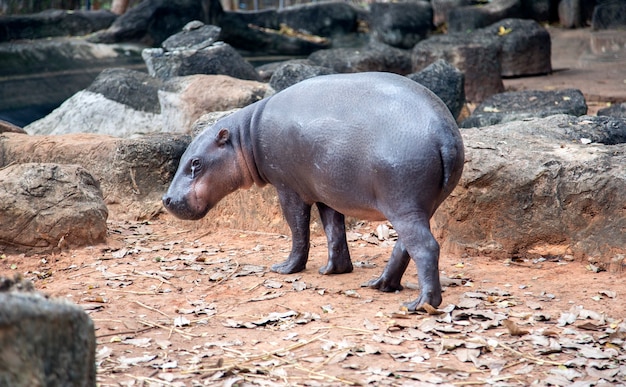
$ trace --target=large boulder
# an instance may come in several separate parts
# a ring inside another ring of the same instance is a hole
[[[499,58],[502,77],[511,77],[547,74],[552,71],[551,60],[551,36],[544,26],[533,20],[517,19],[505,19],[474,33],[493,38],[499,44],[500,50]]]
[[[565,255],[607,262],[617,254],[626,254],[626,212],[626,176],[623,169],[626,164],[626,121],[604,117],[558,115],[530,121],[517,121],[505,124],[462,131],[466,152],[466,166],[459,185],[436,213],[433,224],[436,236],[442,241],[442,253],[485,255],[501,258],[535,258],[541,255]]]
[[[332,41],[328,38],[322,37],[297,30],[284,23],[278,25],[276,11],[270,10],[252,14],[233,12],[226,12],[220,20],[220,27],[222,28],[221,39],[236,48],[240,51],[257,55],[307,55],[317,50],[329,48]],[[262,16],[272,16],[266,18]]]
[[[526,18],[541,22],[551,22],[556,20],[557,13],[557,9],[558,3],[554,0],[522,0],[522,12],[525,18]]]
[[[198,15],[204,15],[202,2],[197,0],[144,0],[116,19],[109,28],[99,31],[88,38],[91,41],[97,43],[109,43],[134,41],[143,43],[149,46],[158,46],[169,37],[182,29],[188,22],[198,19]]]
[[[562,114],[581,116],[587,114],[587,104],[581,91],[576,89],[566,89],[553,91],[544,91],[530,90],[500,93],[492,96],[483,101],[461,125],[463,128],[480,127],[527,119],[534,117],[541,118],[553,115]]]
[[[433,22],[436,27],[438,27],[448,23],[448,14],[451,10],[459,7],[468,6],[474,4],[474,0],[431,0],[433,11]]]
[[[524,76],[551,73],[551,42],[549,32],[538,23],[532,20],[512,19],[504,19],[485,28],[478,29],[470,33],[454,33],[433,36],[418,43],[412,50],[412,61],[413,71],[418,71],[439,59],[444,59],[462,71],[465,76],[465,93],[468,100],[474,102],[480,102],[491,95],[504,91],[502,77]]]
[[[447,62],[440,59],[425,68],[419,72],[407,75],[407,77],[423,85],[432,91],[444,102],[455,118],[459,117],[465,103],[464,78],[463,73]]]
[[[405,49],[409,49],[422,40],[426,38],[429,33],[433,28],[433,9],[430,3],[425,1],[412,1],[410,2],[389,2],[387,3],[375,2],[370,5],[370,18],[369,22],[372,35],[374,39],[391,46]]]
[[[174,77],[165,82],[148,76],[147,74],[125,69],[110,69],[102,72],[88,88],[75,94],[47,116],[23,128],[30,134],[96,133],[122,137],[130,137],[137,134],[168,132],[188,133],[190,125],[205,112],[227,110],[245,106],[263,98],[268,87],[265,83],[238,79],[222,75],[193,75],[185,77]]]
[[[96,341],[93,322],[82,308],[60,299],[52,299],[33,291],[32,283],[17,279],[11,279],[0,276],[0,324],[3,333],[0,337],[0,385],[15,387],[48,386],[96,387]]]
[[[162,48],[151,48],[142,50],[142,55],[151,76],[166,80],[173,77],[197,74],[222,74],[242,79],[257,80],[258,75],[252,65],[248,62],[231,46],[222,42],[216,42],[221,32],[221,28],[213,25],[206,25],[196,20],[186,24],[182,31],[167,38],[162,44]]]
[[[411,52],[380,43],[376,42],[371,42],[367,46],[359,48],[335,48],[317,51],[309,55],[308,59],[313,65],[327,67],[338,73],[350,73],[372,71],[378,71],[391,72],[403,75],[411,73]]]
[[[321,75],[326,75],[335,73],[332,69],[321,66],[315,66],[308,63],[308,61],[302,60],[292,60],[283,63],[274,70],[269,82],[269,84],[274,92],[278,92],[286,88],[306,79]]]
[[[107,28],[114,22],[117,16],[109,11],[103,10],[91,11],[50,9],[39,13],[26,15],[16,15],[0,16],[0,42],[15,40],[27,40],[38,39],[61,36],[82,36],[100,30]]]
[[[161,48],[143,49],[142,56],[145,61],[150,75],[166,80],[173,77],[197,74],[221,74],[248,80],[258,80],[258,75],[253,66],[248,62],[230,45],[222,42],[218,42],[202,49],[183,49],[167,51]]]
[[[606,108],[605,108],[598,110],[597,115],[600,116],[608,116],[626,119],[626,103],[623,103],[619,104],[614,104]]]
[[[0,170],[0,246],[9,251],[28,252],[49,252],[65,248],[70,248],[101,243],[106,240],[108,211],[98,183],[86,169],[76,165],[24,163],[11,165]]]
[[[281,8],[277,12],[277,19],[278,25],[284,24],[294,29],[303,31],[312,35],[328,37],[352,33],[356,31],[359,12],[353,5],[347,2],[316,2],[288,7]]]
[[[188,135],[157,134],[147,135],[132,139],[122,139],[110,136],[91,134],[79,134],[44,136],[35,136],[12,133],[4,133],[0,138],[0,169],[8,165],[33,162],[40,163],[71,164],[80,165],[96,179],[100,186],[104,200],[111,214],[121,219],[142,219],[149,218],[162,210],[161,199],[176,171],[180,157],[192,138]],[[71,210],[75,214],[67,217],[81,216],[75,207]],[[10,202],[4,200],[5,205]]]
[[[599,1],[593,10],[592,21],[592,27],[594,30],[613,29],[626,29],[626,2],[619,0],[607,0],[603,1]]]
[[[485,4],[473,5],[455,8],[449,11],[448,16],[448,32],[453,33],[465,33],[488,26],[503,19],[510,18],[523,18],[521,0],[493,0]]]
[[[221,32],[221,28],[213,25],[206,25],[200,21],[195,20],[186,24],[181,31],[167,38],[161,45],[166,51],[183,50],[181,49],[194,50],[199,50],[208,47],[217,41]]]
[[[489,96],[505,91],[501,76],[501,67],[499,58],[500,52],[500,45],[490,37],[477,36],[465,34],[446,34],[433,36],[418,43],[412,50],[412,67],[414,72],[421,70],[437,60],[442,58],[464,73],[465,81],[465,97],[472,102],[480,102]]]

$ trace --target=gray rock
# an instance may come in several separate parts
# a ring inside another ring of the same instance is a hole
[[[95,11],[50,9],[36,14],[0,16],[0,42],[16,40],[26,40],[39,39],[51,37],[70,36],[82,36],[100,30],[107,28],[113,23],[117,16],[109,11],[105,10],[99,10]]]
[[[411,57],[410,52],[380,43],[373,42],[365,47],[359,48],[336,48],[317,51],[308,56],[308,60],[314,65],[327,67],[338,73],[349,73],[371,71],[380,71],[391,72],[403,75],[407,74],[411,72]]]
[[[118,219],[149,219],[162,210],[161,197],[166,190],[177,168],[179,159],[191,140],[190,135],[159,134],[142,136],[132,139],[122,139],[109,136],[82,133],[62,136],[27,136],[22,134],[6,133],[0,137],[0,173],[5,173],[10,168],[1,169],[9,165],[29,162],[79,165],[90,173],[99,184],[110,215],[114,214]],[[63,220],[62,224],[82,215],[80,206],[76,205],[68,209],[67,220]],[[10,201],[4,199],[0,207],[11,206]],[[86,228],[83,232],[96,232]],[[5,188],[4,182],[0,190]],[[0,220],[8,218],[1,216]],[[76,223],[81,224],[80,218]],[[5,231],[4,226],[0,233]]]
[[[317,50],[329,48],[331,44],[330,39],[297,31],[287,24],[278,25],[276,10],[266,10],[268,11],[246,13],[238,12],[226,12],[219,22],[222,29],[221,39],[241,51],[258,54],[281,55],[307,55]],[[291,33],[284,33],[283,29]]]
[[[223,43],[216,43],[211,46],[197,50],[186,50],[165,51],[159,48],[151,49],[143,49],[142,56],[145,61],[150,75],[165,80],[173,77],[197,74],[219,74],[228,75],[236,78],[250,80],[258,80],[258,75],[253,66],[248,62],[230,45]]]
[[[142,1],[117,18],[109,28],[98,32],[89,37],[90,41],[97,43],[136,42],[142,42],[150,46],[158,46],[170,36],[180,31],[188,22],[198,19],[198,15],[204,15],[201,1],[195,0],[153,0],[149,1]]]
[[[454,34],[433,36],[418,43],[412,50],[412,64],[414,73],[419,71],[439,59],[445,60],[462,72],[465,78],[465,97],[472,102],[479,102],[492,95],[504,91],[504,86],[501,79],[500,50],[499,44],[491,38],[480,35]]]
[[[622,118],[626,118],[626,103],[622,103],[620,104],[614,104],[609,107],[602,109],[598,110],[597,115],[600,116],[606,116]]]
[[[493,125],[536,117],[540,118],[558,114],[566,114],[580,116],[587,113],[587,106],[583,94],[576,88],[556,91],[523,91],[507,92],[491,96],[482,102],[467,119],[462,122],[461,127],[467,128]]]
[[[184,77],[174,77],[165,82],[151,78],[142,73],[119,69],[105,71],[92,86],[75,94],[47,116],[30,124],[24,128],[30,134],[98,133],[121,137],[130,137],[141,134],[165,132],[188,133],[191,124],[204,113],[242,107],[259,100],[265,95],[268,85],[259,82],[243,80],[221,75],[195,75]]]
[[[592,20],[592,27],[594,30],[611,29],[626,29],[626,3],[622,0],[606,0],[604,1],[599,1],[593,11]]]
[[[0,171],[0,180],[2,184],[0,188],[0,245],[4,245],[7,251],[37,253],[57,251],[61,249],[100,243],[106,241],[108,211],[103,199],[99,184],[85,169],[76,165],[42,164],[27,163],[12,165]],[[24,138],[29,136],[17,135]]]
[[[472,0],[431,0],[433,11],[433,21],[434,25],[438,27],[448,22],[448,15],[449,11],[455,8],[472,5],[475,2]]]
[[[16,286],[12,289],[0,289],[0,325],[7,334],[0,335],[0,374],[0,384],[4,386],[21,387],[41,386],[96,387],[96,341],[93,322],[81,307],[71,304],[67,301],[47,298],[38,293],[16,290],[21,286]],[[11,280],[0,277],[0,283],[5,284]]]
[[[448,16],[448,33],[465,33],[488,26],[500,20],[507,18],[522,18],[522,13],[521,0],[494,0],[484,5],[482,4],[455,8],[449,11]]]
[[[435,93],[447,106],[455,118],[458,117],[465,103],[464,80],[463,73],[447,62],[440,59],[425,68],[420,72],[407,75],[407,77],[423,85]]]
[[[536,248],[550,248],[559,252],[553,254],[571,254],[575,257],[608,262],[615,254],[626,251],[626,215],[623,210],[626,205],[626,176],[623,171],[626,164],[626,125],[623,120],[584,116],[579,118],[565,115],[558,115],[526,122],[520,121],[477,129],[462,130],[466,152],[466,167],[457,189],[441,206],[434,218],[433,229],[439,240],[443,240],[442,254],[488,255],[499,258],[537,258]],[[609,143],[620,142],[610,146],[595,143],[594,137]],[[607,128],[613,133],[607,135]]]
[[[161,113],[158,96],[158,90],[163,88],[163,81],[157,78],[152,77],[145,73],[122,68],[112,68],[103,70],[88,88],[84,89],[89,92],[102,95],[106,99],[125,105],[137,111],[157,114]]]
[[[433,28],[433,10],[431,4],[425,1],[413,1],[411,2],[393,2],[385,3],[375,2],[370,5],[370,27],[373,38],[381,42],[397,48],[409,49],[422,40],[426,38],[429,33]]]
[[[551,40],[549,32],[535,20],[513,19],[504,19],[490,26],[475,32],[492,38],[497,41],[500,46],[500,52],[501,76],[506,77],[512,77],[545,74],[552,72],[551,61]]]
[[[333,70],[326,67],[309,65],[307,61],[297,60],[288,61],[277,67],[270,79],[269,84],[272,89],[276,92],[280,91],[299,82],[312,77],[336,73]]]
[[[551,0],[522,0],[522,12],[525,18],[526,18],[541,22],[550,22],[554,18],[556,5],[555,1]]]
[[[357,28],[357,24],[358,10],[351,4],[344,2],[315,2],[313,3],[292,6],[283,8],[277,11],[277,18],[278,26],[282,23],[297,30],[301,30],[313,35],[328,37],[355,32]]]
[[[182,49],[193,50],[199,50],[210,46],[218,40],[222,28],[211,25],[205,25],[198,21],[192,21],[185,26],[182,31],[175,34],[167,38],[161,45],[165,51],[184,50]],[[192,27],[188,27],[191,23]]]

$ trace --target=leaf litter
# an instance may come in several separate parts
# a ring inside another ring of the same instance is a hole
[[[388,223],[375,226],[360,225],[348,235],[356,269],[351,275],[321,276],[315,270],[327,260],[323,235],[313,240],[309,267],[305,272],[286,276],[270,272],[269,266],[287,257],[289,244],[282,235],[220,230],[208,235],[167,226],[157,220],[150,223],[110,223],[115,247],[67,253],[35,262],[46,262],[49,278],[35,275],[42,269],[34,264],[30,272],[37,288],[77,302],[85,307],[96,324],[98,380],[100,386],[174,385],[179,386],[235,385],[266,386],[304,385],[319,386],[352,385],[513,385],[623,385],[626,378],[626,316],[612,311],[622,304],[625,287],[620,280],[606,281],[569,302],[560,299],[566,283],[555,286],[535,276],[549,277],[551,270],[577,270],[578,278],[608,276],[612,274],[586,270],[582,263],[549,259],[523,262],[523,268],[466,257],[463,261],[441,258],[442,282],[446,289],[443,306],[420,312],[407,312],[400,305],[417,295],[412,289],[394,294],[382,293],[357,285],[380,274],[397,236]],[[514,285],[515,270],[528,270],[525,279]],[[403,278],[409,289],[416,272],[410,268]],[[90,308],[96,299],[103,300],[99,308]],[[60,267],[73,267],[69,270],[54,270],[55,263]]]

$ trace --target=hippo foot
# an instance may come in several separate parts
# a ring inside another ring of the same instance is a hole
[[[324,266],[319,269],[319,273],[323,275],[338,274],[349,273],[353,271],[353,266],[351,260],[344,261],[339,264],[328,262],[328,264]]]
[[[428,293],[423,293],[414,301],[402,304],[410,311],[416,311],[424,309],[424,304],[428,304],[436,309],[441,304],[442,300],[441,294],[436,295],[431,292],[426,292]]]
[[[300,272],[304,270],[307,264],[300,264],[299,262],[295,262],[292,260],[288,259],[281,263],[275,264],[271,266],[271,271],[282,274],[289,274],[296,273]]]
[[[378,278],[368,281],[364,286],[377,289],[383,292],[393,292],[402,290],[403,286],[401,285],[399,280],[391,280],[382,276]]]

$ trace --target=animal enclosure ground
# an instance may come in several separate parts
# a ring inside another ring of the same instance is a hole
[[[616,385],[626,380],[626,286],[621,272],[595,272],[585,263],[552,256],[531,261],[503,262],[484,257],[441,257],[440,266],[446,287],[439,314],[408,314],[400,305],[417,297],[415,268],[412,263],[402,281],[408,288],[394,295],[359,286],[380,274],[391,251],[391,241],[381,241],[373,235],[377,224],[365,224],[350,233],[350,246],[355,269],[351,274],[321,276],[316,270],[326,262],[326,244],[324,235],[314,235],[308,268],[302,273],[284,276],[269,271],[269,266],[286,258],[291,245],[288,236],[237,230],[207,232],[165,215],[150,222],[110,221],[108,244],[50,255],[0,255],[0,275],[20,274],[34,281],[36,288],[52,296],[67,299],[85,308],[96,323],[98,378],[99,386],[165,386],[246,385],[272,386],[409,385],[563,385],[586,381]]]

